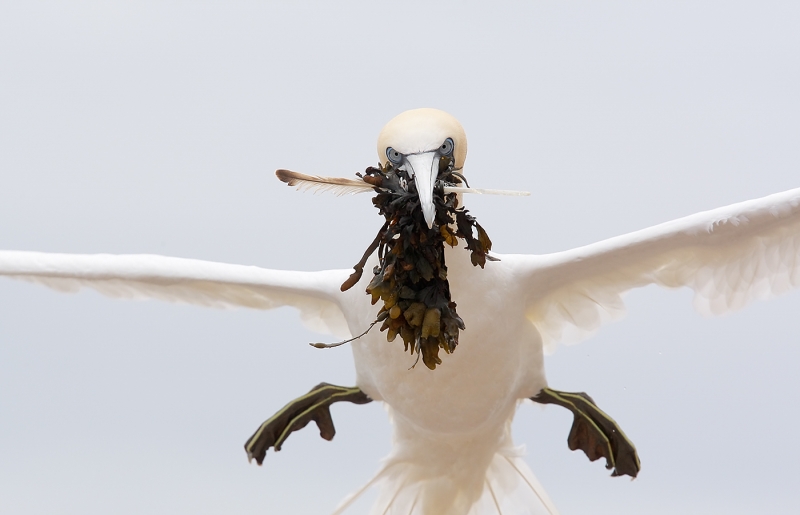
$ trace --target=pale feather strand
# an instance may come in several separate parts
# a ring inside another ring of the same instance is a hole
[[[308,175],[284,169],[280,169],[275,171],[278,179],[290,186],[294,186],[299,191],[330,192],[338,196],[362,193],[373,190],[373,186],[360,180]],[[530,196],[530,193],[525,191],[490,189],[473,188],[450,186],[444,186],[445,194],[454,193],[460,194],[464,193],[488,195],[521,196]]]
[[[445,186],[444,189],[445,193],[459,193],[457,194],[466,193],[488,195],[517,196],[530,196],[530,192],[524,191],[511,190],[489,189],[473,188],[449,186]]]

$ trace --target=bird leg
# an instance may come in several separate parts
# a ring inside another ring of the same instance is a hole
[[[301,429],[313,420],[319,428],[321,438],[331,441],[336,433],[329,408],[334,402],[346,401],[356,404],[365,404],[373,401],[357,387],[345,387],[328,384],[323,382],[313,388],[306,394],[290,402],[261,425],[258,429],[247,441],[244,446],[249,460],[255,459],[260,466],[263,462],[267,451],[271,446],[277,452],[291,433]]]
[[[607,469],[614,469],[612,476],[628,475],[635,479],[640,469],[640,462],[634,445],[626,436],[617,423],[599,408],[590,396],[582,392],[563,392],[545,388],[530,400],[543,404],[555,404],[568,409],[573,413],[574,419],[568,438],[569,450],[582,450],[592,462],[604,456]]]

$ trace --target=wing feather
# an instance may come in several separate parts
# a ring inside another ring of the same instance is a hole
[[[290,186],[295,186],[298,191],[327,192],[331,192],[338,196],[368,192],[374,190],[374,186],[360,180],[307,175],[301,173],[283,169],[279,169],[275,171],[278,179]],[[451,186],[444,186],[444,193],[472,193],[486,195],[525,196],[529,196],[530,192],[510,190],[487,189],[471,188]]]
[[[236,265],[154,255],[83,255],[12,251],[0,251],[0,275],[38,283],[63,292],[76,292],[82,288],[88,287],[110,297],[133,299],[156,299],[218,308],[245,307],[257,309],[270,309],[282,306],[292,306],[301,310],[301,318],[310,329],[343,337],[349,336],[346,322],[337,302],[340,284],[350,273],[344,269],[315,272],[279,271],[250,266]]]
[[[360,180],[349,179],[345,178],[336,178],[317,176],[313,176],[287,170],[280,169],[276,171],[276,176],[283,182],[290,186],[296,187],[298,191],[327,192],[331,192],[338,196],[349,194],[355,194],[367,192],[374,190],[372,186]]]
[[[779,295],[800,286],[800,188],[789,191],[697,214],[565,252],[539,256],[506,256],[500,257],[514,266],[526,291],[526,315],[537,327],[551,352],[558,341],[570,342],[583,339],[608,321],[621,317],[626,312],[622,296],[631,289],[651,284],[672,288],[687,287],[695,291],[694,305],[702,314],[717,315],[739,309],[753,301]]]

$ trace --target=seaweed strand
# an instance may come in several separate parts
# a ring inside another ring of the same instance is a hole
[[[433,227],[428,229],[423,217],[414,181],[405,170],[386,165],[378,168],[370,167],[360,177],[373,186],[377,194],[371,200],[386,221],[358,264],[354,265],[354,273],[340,286],[343,292],[353,287],[361,277],[368,256],[379,248],[379,265],[373,270],[374,276],[366,289],[374,304],[381,300],[383,304],[374,323],[369,328],[382,321],[380,331],[387,331],[387,341],[392,342],[399,335],[403,341],[405,350],[417,355],[430,370],[442,363],[438,350],[453,353],[458,344],[459,331],[465,329],[464,321],[457,315],[455,302],[451,298],[444,255],[444,245],[456,246],[459,240],[463,240],[471,254],[471,264],[483,268],[487,260],[497,260],[488,254],[492,244],[485,231],[465,209],[459,207],[456,193],[444,194],[443,186],[460,184],[466,182],[461,174],[454,172],[452,159],[442,158],[433,197],[436,211]]]

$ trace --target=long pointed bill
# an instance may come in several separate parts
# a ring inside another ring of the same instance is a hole
[[[424,218],[429,228],[432,228],[435,216],[435,208],[432,197],[435,183],[438,175],[439,159],[439,155],[435,152],[426,152],[424,153],[407,155],[406,160],[407,171],[413,174],[414,179],[418,193]]]

